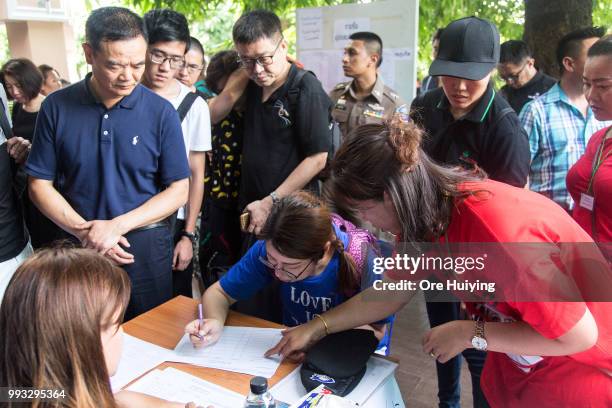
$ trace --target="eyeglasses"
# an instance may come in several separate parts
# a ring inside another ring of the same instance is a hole
[[[274,62],[273,59],[284,38],[282,36],[271,55],[264,55],[257,58],[239,58],[238,61],[245,69],[252,70],[256,64],[262,67],[271,65]]]
[[[191,64],[183,64],[185,65],[181,68],[184,69],[185,69],[191,74],[201,71],[204,67],[203,65]]]
[[[519,77],[528,64],[528,61],[523,64],[523,65],[519,71],[513,74],[507,75],[502,75],[500,72],[500,77],[503,81],[508,82],[512,82],[514,83],[518,81]]]
[[[185,65],[185,61],[183,57],[179,56],[169,56],[163,52],[157,51],[152,51],[149,53],[150,61],[154,63],[159,65],[163,64],[167,61],[169,61],[169,65],[171,69],[182,69]]]
[[[278,264],[276,265],[273,264],[268,260],[259,255],[258,260],[267,267],[275,271],[277,270],[283,273],[293,281],[297,280],[305,271],[308,267],[312,264],[313,260],[310,260],[307,265],[303,268],[301,272],[297,274],[297,275],[291,272],[290,272],[283,268],[280,268]]]

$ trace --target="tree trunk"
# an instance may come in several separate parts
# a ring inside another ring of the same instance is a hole
[[[592,25],[593,0],[525,0],[525,14],[524,39],[532,50],[538,67],[544,72],[555,77],[559,77],[559,69],[555,55],[558,42],[564,35],[573,30]]]

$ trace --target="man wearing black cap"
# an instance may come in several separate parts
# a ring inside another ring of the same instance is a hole
[[[439,162],[447,164],[479,165],[492,179],[521,187],[526,185],[530,159],[528,140],[515,113],[505,100],[496,93],[490,80],[491,73],[496,67],[500,51],[498,30],[491,22],[474,17],[468,17],[453,22],[442,32],[438,56],[430,67],[429,75],[440,76],[442,87],[422,95],[412,102],[412,118],[425,128],[429,136],[424,143],[424,149],[430,156]]]
[[[501,96],[496,93],[489,79],[498,62],[500,51],[499,34],[494,24],[472,16],[451,22],[441,33],[438,55],[429,69],[429,75],[440,77],[441,87],[421,95],[412,102],[411,118],[426,130],[429,136],[424,139],[422,147],[429,156],[440,163],[468,167],[478,166],[486,172],[491,179],[521,187],[525,186],[529,170],[530,154],[528,140],[515,112]],[[461,359],[456,357],[444,364],[437,363],[440,407],[459,407],[460,394],[459,383]],[[479,381],[485,355],[482,351],[467,349],[463,354],[468,362],[472,378],[474,407],[486,407],[487,403],[480,389]],[[461,318],[459,304],[427,302],[427,308],[431,327]]]

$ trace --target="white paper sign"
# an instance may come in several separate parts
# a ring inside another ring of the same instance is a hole
[[[319,51],[302,51],[299,55],[299,59],[306,69],[314,72],[317,77],[323,86],[324,90],[328,92],[335,87],[338,83],[350,80],[351,79],[344,76],[342,68],[342,50],[321,50]]]
[[[316,8],[312,9],[308,9],[298,10],[297,16],[298,20],[298,31],[297,35],[298,47],[301,49],[319,49],[323,47],[322,34],[322,12],[320,8]]]
[[[409,61],[413,59],[413,51],[409,48],[389,48],[383,50],[384,58],[391,57],[395,61]]]
[[[334,48],[344,48],[350,40],[349,41],[349,36],[355,32],[364,31],[370,31],[370,18],[353,18],[351,19],[341,19],[335,20],[334,25],[334,36],[333,38]]]

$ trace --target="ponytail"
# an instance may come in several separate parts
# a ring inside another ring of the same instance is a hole
[[[349,298],[356,294],[360,288],[360,277],[362,271],[358,271],[356,263],[351,254],[345,251],[344,244],[337,236],[332,242],[332,244],[339,255],[339,265],[338,272],[339,290],[345,297]]]

